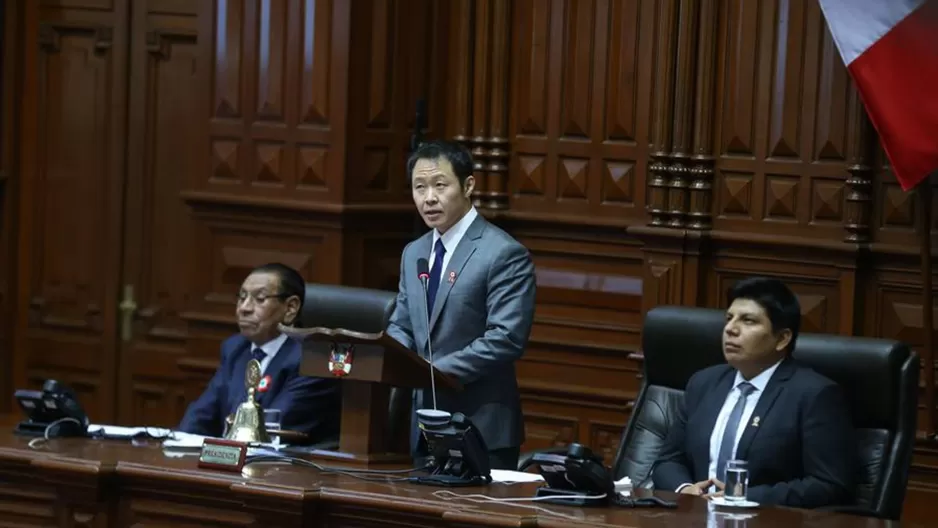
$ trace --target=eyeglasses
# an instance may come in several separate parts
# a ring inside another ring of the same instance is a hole
[[[284,299],[290,296],[285,293],[269,294],[264,292],[252,293],[243,290],[238,293],[237,300],[237,304],[240,305],[244,303],[247,299],[252,299],[256,305],[262,305],[269,299],[273,298]]]

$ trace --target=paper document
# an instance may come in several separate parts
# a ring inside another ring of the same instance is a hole
[[[95,424],[90,424],[87,431],[91,435],[99,435],[108,438],[130,438],[140,435],[146,435],[159,438],[169,436],[172,430],[159,427],[127,427],[111,425]]]
[[[539,482],[544,480],[542,476],[538,474],[517,471],[492,469],[491,471],[491,475],[493,482],[509,484],[514,483]]]

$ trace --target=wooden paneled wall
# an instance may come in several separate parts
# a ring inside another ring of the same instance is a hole
[[[732,282],[755,273],[785,278],[800,295],[806,331],[890,337],[921,347],[920,202],[897,186],[815,0],[40,0],[8,3],[0,167],[0,359],[13,366],[0,376],[0,404],[9,406],[11,389],[60,377],[78,390],[94,421],[173,425],[217,365],[219,341],[234,330],[234,293],[250,267],[272,260],[287,262],[313,281],[395,289],[402,246],[420,232],[404,172],[418,99],[426,101],[429,119],[424,135],[462,140],[476,155],[477,207],[531,248],[538,271],[538,301],[532,342],[519,367],[530,448],[584,441],[611,459],[640,383],[642,313],[659,304],[720,306]],[[913,489],[938,489],[938,451],[924,441],[916,462]]]

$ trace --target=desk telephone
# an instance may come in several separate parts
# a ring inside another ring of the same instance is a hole
[[[29,436],[37,436],[50,438],[74,436],[86,436],[89,423],[89,419],[79,403],[76,395],[73,390],[55,380],[44,381],[41,391],[31,390],[16,390],[14,396],[27,417],[15,427],[15,433]]]
[[[566,455],[547,453],[537,453],[531,459],[547,485],[537,489],[536,497],[550,497],[542,500],[552,503],[581,506],[605,506],[611,503],[620,506],[632,508],[639,507],[653,507],[676,508],[676,502],[664,500],[655,496],[635,498],[617,493],[611,472],[604,465],[602,459],[585,446],[574,443],[569,446]]]

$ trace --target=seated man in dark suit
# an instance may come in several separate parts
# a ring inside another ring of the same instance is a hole
[[[238,298],[236,312],[240,333],[222,342],[220,364],[204,393],[189,406],[179,426],[180,431],[214,437],[222,437],[226,419],[247,397],[244,381],[246,365],[253,357],[260,362],[263,377],[257,393],[257,400],[264,409],[280,410],[281,428],[308,434],[307,443],[317,443],[338,437],[341,399],[337,380],[314,378],[300,375],[301,343],[277,330],[280,323],[291,324],[301,311],[306,285],[299,273],[285,265],[274,263],[255,268],[243,283]]]
[[[781,282],[773,279],[753,278],[738,283],[730,292],[723,338],[724,355],[728,363],[707,368],[694,374],[689,381],[685,392],[683,409],[669,431],[661,456],[656,463],[653,476],[655,488],[701,496],[722,496],[726,460],[746,460],[750,477],[747,499],[758,503],[807,508],[850,503],[856,472],[854,431],[845,398],[838,385],[790,358],[799,331],[801,312],[797,297]]]

